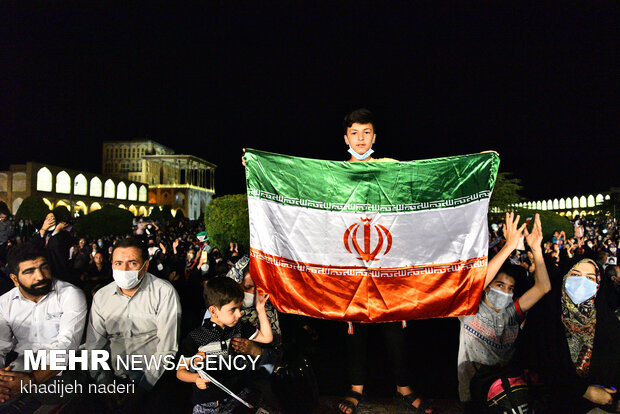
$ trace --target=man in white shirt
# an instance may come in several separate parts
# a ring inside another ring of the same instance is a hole
[[[149,263],[146,245],[137,238],[128,238],[119,242],[113,251],[112,264],[114,281],[101,289],[94,295],[87,331],[86,347],[89,351],[110,348],[110,358],[114,360],[132,355],[140,355],[147,359],[163,360],[166,356],[175,356],[178,349],[178,339],[180,332],[181,306],[179,296],[174,288],[168,281],[158,278],[147,272]],[[137,371],[125,370],[122,365],[114,364],[114,379],[109,371],[100,371],[91,373],[98,383],[108,383],[115,379],[135,382],[137,394],[151,390],[163,374],[165,367],[161,364]]]
[[[22,394],[22,384],[44,384],[60,372],[47,369],[41,369],[30,372],[24,372],[23,350],[77,350],[82,338],[87,312],[86,300],[81,290],[69,283],[53,278],[44,249],[32,244],[23,244],[10,251],[8,258],[10,277],[15,285],[13,289],[0,297],[0,369],[0,404]],[[6,367],[6,356],[12,350],[19,355],[10,365]]]

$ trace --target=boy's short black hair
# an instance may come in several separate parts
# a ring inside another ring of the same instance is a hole
[[[343,127],[345,136],[348,131],[346,130],[355,123],[364,124],[372,124],[374,130],[376,131],[376,125],[373,113],[369,110],[365,108],[361,108],[352,111],[346,115],[343,121]]]
[[[118,242],[114,247],[114,251],[118,248],[125,248],[132,247],[136,248],[140,250],[143,262],[146,262],[149,258],[148,248],[142,239],[135,237],[128,237]]]
[[[35,244],[31,243],[24,243],[16,246],[9,251],[7,259],[9,272],[17,276],[19,273],[19,264],[26,261],[33,260],[43,257],[47,259],[47,255],[45,250]]]
[[[514,296],[515,298],[519,297],[533,285],[533,280],[529,280],[527,276],[527,271],[524,267],[510,263],[504,263],[499,270],[493,280],[501,273],[503,273],[510,277],[515,281],[514,292]]]
[[[213,306],[220,308],[232,302],[237,303],[243,301],[244,297],[244,293],[240,285],[231,278],[224,276],[219,276],[210,280],[205,287],[204,292],[204,298],[207,308]]]

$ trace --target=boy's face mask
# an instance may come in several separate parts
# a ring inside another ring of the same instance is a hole
[[[507,307],[511,302],[512,304],[513,294],[507,293],[491,286],[489,291],[486,295],[486,298],[493,308],[498,309],[503,309]]]
[[[354,148],[349,147],[348,152],[355,158],[359,161],[361,161],[368,158],[373,152],[374,154],[374,150],[371,148],[364,153],[363,154],[359,154],[352,149]]]

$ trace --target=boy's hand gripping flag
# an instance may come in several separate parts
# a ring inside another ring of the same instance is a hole
[[[406,162],[336,162],[293,157],[247,149],[245,156],[251,239],[250,266],[256,285],[269,294],[272,302],[280,311],[327,319],[363,322],[382,322],[473,314],[477,310],[486,273],[488,241],[487,215],[489,202],[499,166],[499,157],[495,152]]]

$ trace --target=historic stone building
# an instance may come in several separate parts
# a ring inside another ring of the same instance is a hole
[[[206,206],[212,199],[215,191],[214,184],[214,173],[216,165],[193,155],[185,155],[177,154],[171,149],[151,140],[104,141],[103,148],[102,168],[105,174],[124,179],[135,180],[149,185],[148,202],[171,206],[174,215],[181,210],[186,218],[197,219],[205,210]]]
[[[86,214],[108,204],[127,209],[135,215],[148,215],[152,207],[148,201],[148,185],[138,182],[92,173],[73,170],[47,164],[31,162],[24,164],[11,164],[8,171],[0,171],[0,200],[4,201],[15,215],[24,198],[31,196],[40,196],[50,209],[60,206],[64,206],[74,213],[80,211]]]

